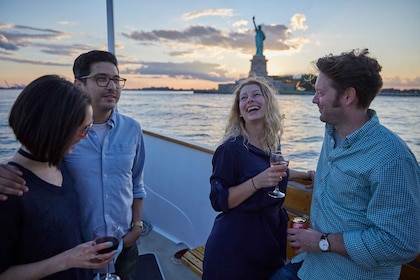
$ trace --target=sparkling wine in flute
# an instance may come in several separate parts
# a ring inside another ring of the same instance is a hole
[[[279,161],[277,162],[271,162],[270,165],[271,167],[280,165],[282,168],[278,170],[275,171],[278,173],[283,173],[287,171],[288,163],[288,161]]]

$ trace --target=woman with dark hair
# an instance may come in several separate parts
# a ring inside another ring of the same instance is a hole
[[[109,248],[113,244],[105,243],[96,245],[93,241],[82,243],[78,197],[72,185],[71,178],[62,172],[59,167],[62,158],[70,153],[78,142],[87,137],[87,133],[92,124],[92,114],[91,99],[85,93],[63,78],[53,75],[47,75],[32,81],[19,95],[12,107],[9,118],[9,124],[18,140],[22,145],[16,154],[10,159],[9,164],[17,167],[22,172],[27,186],[32,190],[20,197],[11,197],[0,205],[0,262],[0,279],[89,279],[90,273],[86,268],[99,268],[105,266],[112,258],[115,251],[99,255],[98,251]]]

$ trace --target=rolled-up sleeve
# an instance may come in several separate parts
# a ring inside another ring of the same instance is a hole
[[[145,155],[145,151],[143,135],[141,128],[139,131],[139,140],[137,146],[137,150],[136,155],[133,166],[133,171],[132,169],[133,175],[132,179],[133,181],[133,198],[137,199],[138,198],[144,198],[146,197],[146,193],[144,181],[144,175]]]
[[[367,215],[373,226],[363,230],[344,232],[343,236],[346,249],[351,259],[360,266],[368,269],[372,267],[381,266],[399,265],[410,261],[415,258],[420,251],[420,236],[419,232],[420,226],[420,188],[420,176],[418,167],[410,158],[403,158],[387,163],[376,175],[376,187],[372,189],[373,195],[368,208]]]
[[[235,161],[233,155],[224,145],[220,145],[216,150],[214,154],[212,162],[213,166],[213,172],[210,178],[211,189],[210,196],[211,205],[215,211],[228,211],[228,188],[233,185],[234,181],[235,167]]]

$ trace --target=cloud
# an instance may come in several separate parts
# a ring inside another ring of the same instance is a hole
[[[172,42],[189,43],[194,44],[208,41],[208,38],[212,38],[218,41],[222,38],[227,39],[221,33],[220,31],[212,27],[198,26],[190,26],[183,31],[171,30],[154,30],[150,32],[136,31],[129,33],[131,34],[123,33],[121,34],[127,38],[142,42],[160,42],[158,43]]]
[[[27,26],[22,25],[2,24],[0,27],[0,48],[8,50],[16,51],[23,47],[29,47],[31,42],[38,40],[59,40],[63,37],[69,36],[71,34],[52,29],[43,29]]]
[[[88,45],[80,44],[50,44],[40,43],[36,43],[31,45],[38,48],[40,52],[53,55],[60,56],[66,56],[71,57],[72,60],[82,52],[86,52],[92,50],[92,46]]]
[[[306,16],[302,14],[295,14],[291,19],[290,24],[293,30],[303,30],[303,31],[307,30],[308,26],[304,24],[305,20],[306,20]]]
[[[33,31],[38,31],[42,33],[49,33],[58,34],[62,34],[64,33],[56,30],[50,29],[42,29],[28,26],[20,25],[15,25],[14,27],[18,29],[28,30]]]
[[[393,76],[395,77],[383,77],[384,87],[385,88],[393,88],[412,89],[416,89],[420,88],[420,77],[406,78],[402,78],[398,76]]]
[[[214,63],[214,61],[205,62],[207,58],[202,52],[222,53],[223,50],[250,55],[255,54],[255,27],[249,28],[249,21],[237,21],[232,26],[238,30],[221,29],[206,25],[191,25],[179,30],[171,29],[160,29],[148,31],[132,30],[128,33],[122,33],[123,37],[146,46],[161,46],[170,57],[203,57],[203,61],[193,61],[180,63],[148,61],[135,62],[136,58],[123,61],[124,57],[119,57],[121,74],[137,74],[150,77],[157,76],[163,76],[194,80],[203,80],[221,83],[237,80],[239,74],[222,64]],[[93,49],[106,49],[106,46],[101,47],[84,44],[64,44],[60,39],[65,36],[70,36],[70,34],[59,30],[38,28],[20,25],[0,24],[0,50],[5,50],[6,54],[0,52],[0,60],[31,64],[70,67],[75,57],[81,53]],[[279,24],[261,25],[266,37],[264,44],[264,51],[277,52],[285,50],[299,50],[306,42],[304,37],[294,37],[292,32],[287,26]],[[68,59],[68,63],[59,63],[52,59],[41,61],[36,58],[12,58],[11,53],[19,53],[30,47],[33,52],[57,56],[61,59]],[[232,16],[232,9],[220,10],[205,10],[183,15],[188,19],[211,15],[226,16]]]
[[[229,71],[225,69],[222,65],[214,63],[207,63],[199,61],[192,61],[194,62],[176,63],[168,62],[164,63],[160,62],[139,62],[141,67],[132,69],[128,68],[120,72],[123,74],[158,75],[162,75],[174,78],[180,78],[190,80],[206,80],[216,82],[228,82],[233,80],[233,78],[229,76]],[[127,63],[124,61],[119,62],[122,64]],[[133,62],[127,62],[131,64]]]
[[[0,49],[11,50],[16,50],[19,48],[14,44],[9,42],[7,38],[7,37],[2,34],[0,34]]]
[[[193,53],[190,49],[190,51],[174,51],[167,53],[171,56],[176,57],[187,56],[192,54]]]
[[[0,23],[0,29],[7,29],[12,27],[13,25],[9,23]]]
[[[232,17],[233,15],[233,10],[231,9],[206,9],[208,10],[203,10],[186,13],[184,13],[182,17],[186,20],[189,20],[201,17],[208,16],[221,16]]]
[[[233,23],[234,28],[235,27],[246,26],[248,23],[248,21],[244,20],[240,20]]]
[[[163,45],[169,49],[176,49],[168,52],[170,56],[189,56],[202,49],[219,48],[222,50],[227,50],[238,51],[247,55],[255,53],[255,33],[254,29],[242,29],[239,31],[230,31],[218,29],[210,26],[205,26],[193,25],[181,30],[170,30],[166,29],[147,31],[134,31],[130,33],[122,33],[123,36],[144,45]],[[228,70],[220,64],[195,61],[193,62],[178,63],[166,62],[141,62],[141,67],[135,68],[128,68],[124,70],[125,74],[154,75],[161,75],[183,79],[198,79],[221,83],[228,82],[238,79],[238,77],[233,77],[232,72]],[[273,52],[278,51],[301,49],[308,40],[303,37],[294,37],[289,28],[280,24],[274,24],[270,25],[262,25],[262,29],[267,37],[264,43],[264,50]],[[245,24],[242,21],[239,26]]]
[[[68,21],[58,21],[57,24],[62,25],[69,25],[74,26],[78,24],[76,22]]]
[[[254,37],[255,33],[254,29],[248,29],[239,31],[230,31],[222,30],[209,26],[192,25],[194,26],[189,26],[182,30],[163,30],[141,31],[134,31],[130,33],[122,33],[122,36],[139,42],[144,45],[155,44],[163,44],[169,47],[173,47],[175,43],[178,50],[180,46],[176,44],[188,45],[192,48],[215,48],[215,47],[223,49],[237,50],[245,54],[253,53],[255,49]],[[292,49],[301,48],[302,46],[296,46],[296,43],[303,44],[307,42],[303,37],[299,37],[295,38],[289,28],[284,25],[277,24],[271,25],[262,25],[262,29],[265,34],[266,38],[264,42],[264,49],[272,51],[282,51]],[[288,45],[292,38],[294,44]]]
[[[0,48],[0,55],[5,55],[10,56],[10,53],[6,51],[2,51]]]
[[[2,56],[0,54],[0,60],[5,61],[9,61],[17,63],[31,64],[38,65],[54,66],[67,67],[72,67],[72,63],[62,63],[52,62],[40,61],[25,59],[14,58]]]
[[[5,61],[11,61],[16,63],[20,63],[37,65],[60,66],[66,67],[71,66],[74,58],[82,52],[91,50],[93,46],[81,44],[61,44],[60,41],[63,37],[69,36],[71,34],[59,30],[38,28],[29,26],[8,24],[0,24],[0,50],[7,50],[6,56],[0,56],[0,60]],[[34,52],[38,52],[50,55],[58,56],[61,58],[69,57],[69,63],[58,63],[52,59],[49,61],[43,61],[35,59],[21,58],[12,58],[10,53],[18,53],[22,50],[30,48]],[[5,52],[0,52],[0,54],[4,54]]]

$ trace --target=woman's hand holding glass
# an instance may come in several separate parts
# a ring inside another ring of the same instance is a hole
[[[112,247],[112,243],[103,243],[97,244],[93,241],[83,243],[73,248],[66,251],[62,254],[65,260],[61,263],[68,265],[68,269],[73,268],[86,268],[95,269],[105,267],[112,259],[116,251],[114,250],[108,253],[103,254],[99,254],[96,252]]]
[[[254,182],[254,183],[258,189],[271,187],[276,186],[277,186],[280,181],[282,181],[282,178],[287,176],[287,174],[283,167],[279,165],[275,165],[268,168],[257,175],[253,178]]]

